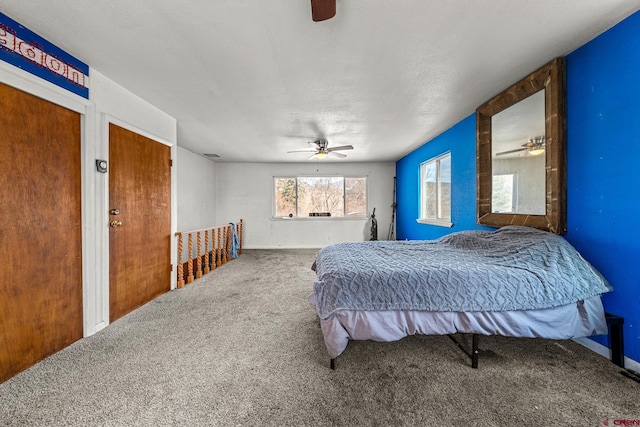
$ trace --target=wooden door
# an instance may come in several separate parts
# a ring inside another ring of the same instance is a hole
[[[109,128],[109,181],[110,235],[110,320],[114,321],[170,289],[170,256],[171,222],[170,191],[171,187],[170,172],[170,147],[110,123]]]
[[[81,338],[83,334],[82,302],[81,169],[81,115],[6,85],[0,83],[0,278],[0,378],[1,382]]]

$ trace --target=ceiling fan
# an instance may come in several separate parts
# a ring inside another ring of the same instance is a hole
[[[288,153],[309,152],[313,152],[314,154],[308,160],[315,158],[319,159],[323,159],[329,156],[334,156],[340,158],[345,158],[346,155],[336,151],[346,150],[350,150],[354,147],[350,145],[346,145],[335,147],[328,148],[328,141],[323,138],[317,140],[312,142],[307,142],[314,148],[305,150],[300,150],[288,151]]]
[[[316,22],[323,21],[331,18],[335,16],[336,12],[336,0],[311,0],[312,19]]]
[[[530,138],[528,142],[522,145],[522,148],[496,153],[496,156],[499,156],[519,152],[523,152],[524,155],[532,156],[536,156],[544,153],[545,149],[545,136],[539,136],[534,138]]]

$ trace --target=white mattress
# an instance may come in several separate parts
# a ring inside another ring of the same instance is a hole
[[[373,311],[339,310],[326,319],[320,321],[325,343],[329,357],[333,359],[340,355],[346,348],[349,340],[371,340],[385,342],[395,341],[407,336],[416,334],[431,335],[455,334],[456,332],[531,338],[570,339],[608,333],[604,311],[600,297],[596,296],[586,300],[558,307],[538,310],[490,312],[443,312],[406,310],[392,311]],[[310,294],[309,301],[315,305],[315,294]]]

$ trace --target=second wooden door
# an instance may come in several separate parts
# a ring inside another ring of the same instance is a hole
[[[109,124],[109,194],[110,210],[109,214],[110,270],[110,321],[114,321],[155,298],[170,289],[171,196],[170,147],[113,124]]]

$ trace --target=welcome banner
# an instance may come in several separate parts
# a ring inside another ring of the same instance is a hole
[[[0,12],[0,59],[83,97],[88,99],[89,95],[89,66],[75,58]]]

